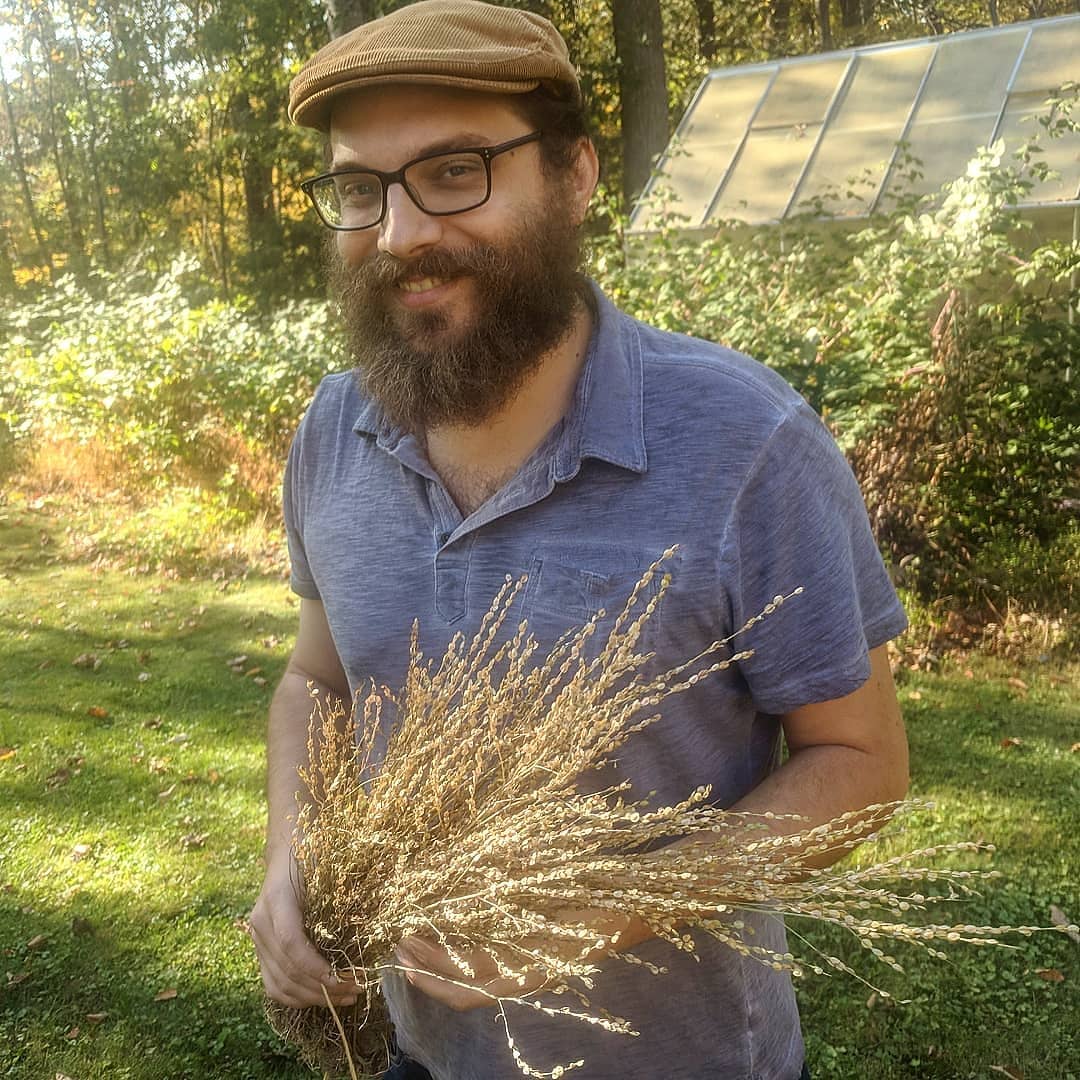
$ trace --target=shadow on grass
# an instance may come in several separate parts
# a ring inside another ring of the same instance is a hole
[[[177,917],[148,908],[145,924],[135,931],[124,915],[95,905],[94,919],[72,922],[71,912],[42,912],[31,906],[12,906],[21,898],[9,895],[0,904],[5,965],[16,982],[0,991],[0,1073],[29,1080],[59,1072],[82,1079],[128,1077],[139,1080],[227,1078],[298,1078],[311,1076],[269,1030],[262,1013],[261,986],[248,939],[226,919]]]

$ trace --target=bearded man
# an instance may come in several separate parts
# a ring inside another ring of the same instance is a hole
[[[543,644],[623,600],[648,564],[677,542],[672,586],[646,632],[663,670],[739,628],[775,595],[802,586],[800,599],[754,630],[754,657],[668,702],[662,721],[632,736],[620,752],[620,777],[669,804],[707,783],[721,807],[801,816],[815,824],[907,791],[907,748],[884,646],[906,623],[875,546],[854,477],[819,420],[790,386],[760,364],[718,346],[658,331],[622,315],[579,271],[578,235],[599,175],[574,69],[556,29],[536,15],[471,0],[423,0],[338,38],[312,58],[291,85],[290,118],[328,133],[331,169],[303,185],[329,232],[328,270],[349,332],[356,370],[324,379],[289,452],[284,503],[294,590],[302,597],[297,642],[271,708],[268,739],[269,819],[265,882],[250,919],[267,994],[288,1006],[349,1004],[354,995],[305,937],[290,846],[298,767],[306,759],[310,682],[347,700],[366,683],[401,685],[415,617],[424,654],[438,657],[456,632],[472,637],[506,575],[528,574],[521,613]],[[589,993],[594,1006],[634,1019],[639,1038],[532,1014],[516,1018],[515,1037],[534,1059],[583,1060],[581,1080],[792,1080],[808,1074],[790,977],[698,934],[698,962],[632,925],[621,926],[620,946],[670,971],[659,979],[642,966],[610,964]],[[519,1074],[489,1004],[501,983],[487,958],[472,957],[480,993],[435,943],[412,937],[398,948],[401,965],[449,977],[387,975],[383,983],[401,1055],[387,1076],[460,1080],[506,1080]],[[785,952],[781,921],[747,913],[754,943]]]

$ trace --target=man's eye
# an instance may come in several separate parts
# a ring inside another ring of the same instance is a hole
[[[355,180],[346,180],[339,185],[339,195],[342,200],[351,201],[369,200],[378,196],[379,192],[378,185],[368,179],[357,179]]]
[[[447,181],[471,178],[484,171],[481,159],[471,158],[453,159],[440,162],[434,178]]]

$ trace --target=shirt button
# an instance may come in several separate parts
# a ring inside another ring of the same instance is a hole
[[[449,540],[452,534],[444,531],[439,533],[437,538],[440,546],[445,545]]]

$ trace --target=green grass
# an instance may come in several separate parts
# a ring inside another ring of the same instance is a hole
[[[296,606],[281,575],[178,575],[95,565],[70,507],[20,501],[14,494],[0,509],[0,748],[13,748],[0,768],[0,1076],[50,1080],[60,1073],[78,1080],[310,1077],[262,1021],[259,975],[250,943],[239,927],[260,886],[263,812],[263,736],[266,706],[291,644]],[[999,845],[992,864],[1006,876],[957,912],[957,921],[1049,924],[1051,904],[1080,918],[1080,762],[1075,667],[1054,660],[1024,668],[976,656],[940,672],[902,675],[901,694],[912,737],[914,792],[936,802],[904,838],[914,845],[981,838]],[[1040,935],[1015,950],[956,948],[947,963],[907,954],[903,977],[878,966],[837,932],[800,927],[816,946],[849,958],[866,977],[911,1004],[868,1003],[872,990],[849,977],[809,978],[799,985],[811,1067],[816,1078],[997,1077],[994,1066],[1022,1069],[1025,1079],[1080,1077],[1080,948],[1061,935]],[[267,683],[231,671],[227,661],[245,654]],[[1063,982],[1046,981],[1037,971],[1060,971]],[[176,990],[172,1000],[154,1001],[162,990]]]

